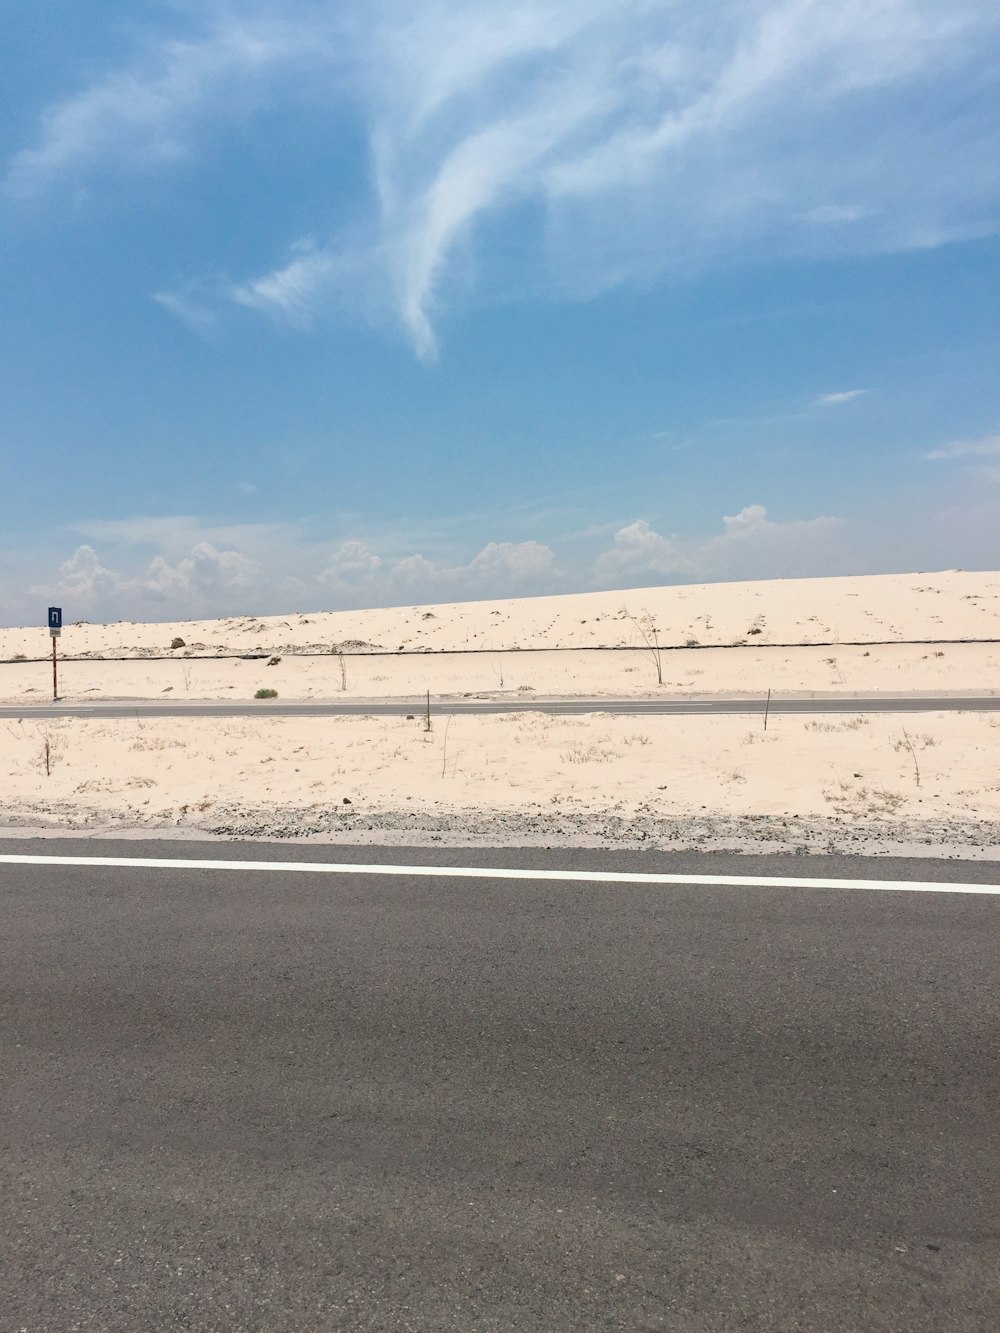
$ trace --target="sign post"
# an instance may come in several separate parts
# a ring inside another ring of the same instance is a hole
[[[48,612],[48,626],[52,642],[53,690],[53,701],[58,700],[57,659],[57,639],[61,636],[62,620],[62,609],[58,607],[49,607]]]

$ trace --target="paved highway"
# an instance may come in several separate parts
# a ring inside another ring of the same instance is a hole
[[[888,1330],[942,1333],[993,1329],[999,1302],[996,1141],[1000,864],[931,861],[431,850],[53,839],[1,844],[0,971],[3,1113],[0,1119],[0,1259],[3,1330],[432,1330]],[[677,882],[574,880],[574,876],[672,873]],[[111,858],[115,864],[22,862],[37,854]],[[802,874],[837,883],[805,888]]]
[[[89,703],[0,705],[0,719],[40,719],[77,716],[100,718],[194,716],[203,717],[365,715],[385,716],[418,715],[426,708],[426,697],[412,700],[290,701],[207,701],[167,703],[142,700]],[[721,698],[699,699],[536,697],[514,699],[431,697],[433,714],[499,714],[533,711],[554,715],[575,715],[600,712],[624,715],[761,714],[766,706],[764,698]],[[872,712],[1000,711],[1000,694],[974,697],[938,696],[845,695],[803,698],[772,698],[769,707],[771,714],[867,713]]]

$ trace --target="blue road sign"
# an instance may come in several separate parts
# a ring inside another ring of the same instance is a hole
[[[48,610],[48,626],[50,630],[57,630],[62,628],[62,608],[58,607],[50,607]]]

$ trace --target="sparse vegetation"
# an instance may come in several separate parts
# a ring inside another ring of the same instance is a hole
[[[614,757],[614,752],[595,744],[585,746],[579,745],[574,746],[569,750],[562,753],[562,759],[565,763],[580,764],[602,762],[610,762]]]
[[[254,698],[259,699],[268,699],[277,698],[278,694],[277,690],[268,688],[261,688],[256,691]]]
[[[860,714],[836,723],[831,723],[820,721],[813,721],[805,723],[805,729],[818,732],[858,731],[861,727],[869,725],[868,719]]]
[[[897,741],[893,746],[897,751],[904,749],[909,753],[914,765],[915,775],[915,782],[918,789],[921,785],[921,776],[915,748],[905,728],[903,728],[903,737],[901,741]]]
[[[638,631],[645,645],[645,650],[651,659],[656,671],[658,685],[663,685],[662,662],[662,650],[658,640],[658,630],[651,614],[645,609],[638,619],[630,613],[627,608],[622,608],[622,615],[629,620]]]
[[[51,772],[52,752],[51,742],[49,737],[45,735],[42,742],[42,755],[46,776],[50,776]]]
[[[446,776],[447,750],[448,732],[454,715],[449,715],[446,722],[443,738],[442,755],[442,764],[441,775],[442,779]]]

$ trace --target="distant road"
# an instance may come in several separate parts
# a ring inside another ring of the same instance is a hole
[[[289,701],[208,701],[168,703],[141,700],[86,703],[0,705],[0,719],[80,717],[103,719],[142,717],[357,716],[401,716],[421,714],[426,707],[426,697],[411,700]],[[432,697],[431,713],[493,715],[531,711],[555,715],[578,715],[598,712],[630,716],[720,714],[760,715],[766,706],[764,697],[689,699],[543,697],[525,696],[515,699]],[[1000,711],[1000,695],[971,697],[939,696],[840,695],[835,697],[771,698],[770,714],[870,713],[875,712]]]
[[[0,1163],[0,1270],[4,1274],[3,1329],[162,1333],[183,1329],[324,1331],[607,1330],[965,1333],[996,1327],[1000,1282],[997,1260],[996,1042],[1000,1013],[996,976],[1000,865],[934,860],[387,848],[60,839],[0,841],[0,1036],[4,1081]]]

